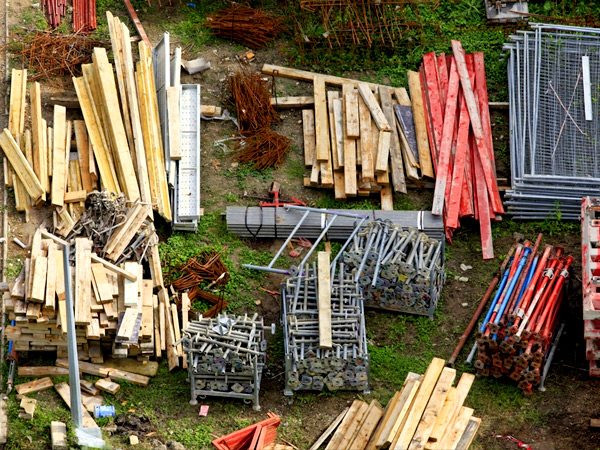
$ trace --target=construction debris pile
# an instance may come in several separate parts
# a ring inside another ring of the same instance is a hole
[[[583,304],[584,334],[586,345],[586,357],[589,361],[589,375],[595,377],[600,377],[600,296],[598,287],[600,283],[597,273],[600,260],[600,201],[596,198],[586,197],[582,199],[581,212],[582,240],[582,282]]]
[[[351,277],[335,267],[335,260],[331,266],[328,252],[318,252],[318,262],[303,267],[300,275],[286,279],[281,287],[282,297],[282,321],[284,328],[285,374],[285,395],[293,395],[293,391],[306,390],[322,391],[325,387],[330,391],[345,390],[369,391],[369,360],[367,347],[364,308],[360,293],[359,287]]]
[[[444,366],[444,359],[434,358],[424,375],[409,372],[401,390],[395,393],[384,410],[376,399],[368,403],[357,399],[338,416],[312,446],[309,450],[316,450],[328,440],[325,450],[388,449],[455,449],[468,450],[482,419],[473,416],[474,410],[463,405],[475,378],[472,374],[463,373],[455,388],[452,385],[456,377],[456,370]]]
[[[600,110],[594,85],[600,74],[600,65],[594,56],[600,46],[600,36],[595,28],[530,23],[531,29],[511,36],[511,43],[504,46],[510,51],[508,68],[510,119],[511,190],[506,192],[508,213],[519,219],[544,219],[550,217],[578,220],[581,198],[588,196],[600,196],[600,131],[597,126]]]
[[[497,184],[483,53],[466,55],[459,41],[452,41],[453,56],[425,54],[420,74],[411,73],[415,84],[421,83],[426,124],[436,178],[432,214],[444,216],[447,236],[450,240],[454,230],[460,227],[459,218],[472,217],[479,221],[483,258],[491,260],[494,256],[490,221],[504,212]]]
[[[32,33],[16,33],[11,35],[9,43],[2,47],[8,48],[15,57],[20,58],[29,69],[30,75],[28,81],[35,81],[40,79],[66,75],[77,76],[81,74],[81,64],[86,64],[92,61],[92,49],[105,44],[102,40],[94,39],[84,34],[79,33],[63,34],[52,32],[40,31]]]
[[[17,209],[28,214],[31,208],[50,203],[54,215],[52,223],[40,227],[33,237],[30,257],[6,301],[9,318],[16,323],[5,331],[17,350],[57,351],[59,356],[66,356],[65,299],[68,294],[65,279],[72,276],[78,350],[82,359],[101,363],[106,350],[118,359],[133,355],[142,362],[166,353],[170,370],[178,365],[183,353],[181,346],[174,348],[172,344],[180,338],[180,320],[186,325],[190,304],[182,298],[171,298],[164,285],[153,218],[153,209],[166,220],[183,218],[193,225],[199,216],[199,189],[199,86],[189,85],[193,95],[188,103],[185,86],[180,86],[177,75],[172,83],[160,75],[169,65],[168,46],[155,48],[154,55],[143,41],[139,43],[139,60],[135,71],[128,28],[107,12],[115,65],[109,63],[106,49],[97,47],[91,50],[93,63],[81,65],[82,76],[72,78],[84,120],[68,121],[65,107],[54,104],[53,121],[50,127],[42,116],[40,86],[36,81],[30,87],[31,123],[26,126],[27,72],[14,70],[12,76],[8,127],[0,135],[0,144],[5,155],[5,183],[14,188]],[[172,204],[167,169],[174,175],[177,170],[179,186]],[[186,102],[197,117],[196,122],[186,114]],[[63,252],[68,248],[73,250],[63,266]],[[181,107],[182,127],[174,127]],[[194,171],[193,181],[181,174]],[[165,156],[170,141],[177,142]],[[181,214],[182,204],[191,214]],[[73,133],[76,147],[71,151]],[[178,303],[183,313],[179,319]]]
[[[279,121],[279,116],[270,102],[271,96],[267,88],[267,84],[262,78],[260,74],[255,72],[245,73],[239,72],[228,77],[228,84],[238,116],[239,131],[245,138],[236,148],[240,162],[253,164],[256,169],[260,170],[271,167],[278,167],[281,163],[285,154],[290,146],[290,139],[271,130],[271,124]]]
[[[431,239],[428,235],[413,228],[406,230],[387,221],[379,220],[367,223],[363,230],[354,236],[353,240],[344,253],[340,269],[351,279],[360,285],[365,306],[433,317],[445,279],[444,264],[444,240]]]
[[[538,251],[542,237],[540,233],[534,245],[528,241],[514,245],[509,252],[509,257],[514,251],[514,256],[503,269],[501,280],[485,317],[477,333],[477,343],[473,348],[472,355],[478,350],[475,364],[478,375],[499,377],[505,375],[518,382],[518,387],[530,394],[533,387],[539,385],[543,388],[543,382],[548,371],[552,357],[551,347],[556,345],[561,332],[559,325],[559,310],[566,290],[572,264],[574,259],[570,256],[563,257],[563,248],[546,245],[543,251]]]
[[[201,317],[188,323],[183,330],[182,342],[188,368],[188,380],[191,384],[191,404],[196,406],[198,397],[217,396],[228,398],[239,398],[252,401],[255,410],[260,410],[259,395],[263,368],[266,363],[266,345],[263,320],[258,314],[238,316],[221,313],[215,319]]]
[[[207,25],[218,36],[225,39],[229,39],[254,49],[264,46],[275,39],[283,30],[282,20],[274,15],[266,13],[260,9],[256,9],[243,5],[234,3],[233,5],[207,17]]]

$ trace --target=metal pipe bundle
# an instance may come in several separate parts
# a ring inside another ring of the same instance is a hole
[[[367,347],[363,304],[359,287],[352,277],[343,270],[344,262],[339,262],[339,267],[331,279],[331,320],[332,350],[321,349],[319,345],[319,315],[316,265],[306,265],[298,276],[289,278],[282,284],[282,318],[284,329],[285,369],[285,395],[292,395],[295,390],[322,390],[325,386],[330,390],[361,390],[367,393],[369,386],[369,359]]]
[[[515,255],[505,269],[498,287],[485,317],[478,331],[475,345],[468,360],[469,363],[478,349],[476,365],[479,375],[499,377],[505,375],[518,382],[518,387],[530,394],[533,386],[542,385],[551,360],[548,356],[552,345],[556,341],[559,322],[558,315],[573,260],[572,256],[562,257],[562,248],[547,245],[542,252],[537,253],[542,236],[541,233],[532,249],[530,241],[517,245]]]
[[[299,208],[290,210],[280,207],[246,207],[228,206],[226,214],[227,226],[228,231],[241,237],[251,238],[284,238],[288,236],[303,216],[303,209]],[[426,233],[430,237],[440,240],[444,240],[444,225],[441,217],[432,215],[430,211],[399,211],[323,209],[310,214],[304,221],[296,236],[312,239],[317,238],[336,213],[351,213],[365,217],[369,220],[390,220],[393,224],[408,228],[415,228]],[[356,227],[357,219],[352,217],[339,216],[328,230],[328,237],[333,240],[347,240]]]
[[[266,359],[263,319],[256,314],[250,317],[248,315],[238,316],[221,313],[215,319],[203,318],[190,322],[183,332],[182,342],[188,365],[188,380],[191,384],[191,397],[190,404],[196,405],[198,396],[216,396],[253,400],[255,410],[259,410],[259,394],[262,372]]]
[[[413,228],[405,230],[389,221],[369,221],[360,233],[354,236],[343,255],[344,271],[358,282],[362,290],[365,306],[422,315],[433,316],[445,278],[444,263],[444,240],[431,239],[428,235]]]
[[[505,205],[509,214],[522,219],[542,219],[556,215],[563,219],[578,220],[581,197],[600,195],[600,130],[597,126],[600,106],[594,97],[592,80],[597,80],[600,75],[600,61],[588,55],[595,55],[600,47],[600,34],[597,29],[545,24],[530,24],[533,29],[511,36],[511,43],[504,46],[510,51],[508,66],[510,113],[510,144],[512,189],[506,192]]]

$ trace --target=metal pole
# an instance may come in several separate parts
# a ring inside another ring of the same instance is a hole
[[[69,260],[70,249],[69,245],[65,245],[63,249],[63,260],[65,279],[66,309],[67,311],[67,343],[69,366],[69,375],[71,408],[71,413],[72,419],[78,429],[82,427],[82,406],[80,386],[80,378],[78,364],[78,359],[74,313],[74,309],[70,271]]]

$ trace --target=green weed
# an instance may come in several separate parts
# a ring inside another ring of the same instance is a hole
[[[14,257],[8,259],[5,264],[5,276],[8,281],[14,281],[20,273],[22,269],[23,265],[23,260],[19,257]]]
[[[302,180],[304,176],[305,169],[304,162],[294,159],[288,159],[284,169],[285,173],[290,177]],[[296,147],[292,145],[291,151],[298,152],[300,151]]]
[[[45,18],[40,8],[25,8],[22,13],[21,18],[22,25],[26,27],[39,30],[46,30],[48,26]]]
[[[237,179],[237,185],[239,189],[243,190],[247,188],[247,184],[249,179],[257,179],[264,182],[272,180],[272,169],[257,170],[253,166],[253,164],[241,164],[223,173],[228,177],[235,178]]]
[[[192,47],[191,50],[197,51],[204,49],[206,45],[216,40],[215,36],[206,25],[207,15],[224,6],[224,2],[219,0],[210,0],[192,3],[195,6],[181,7],[174,24],[170,20],[169,25],[173,34],[183,42]]]

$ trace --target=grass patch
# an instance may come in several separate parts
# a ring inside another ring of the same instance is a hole
[[[272,169],[256,170],[252,164],[239,164],[239,165],[224,172],[225,176],[229,178],[235,178],[237,186],[240,190],[245,190],[249,179],[257,179],[263,182],[272,181]]]
[[[288,159],[285,165],[284,171],[289,177],[302,180],[304,176],[305,170],[304,161],[297,160],[293,159]],[[294,145],[290,150],[296,152],[300,152]]]
[[[163,24],[169,27],[170,31],[180,40],[191,46],[191,51],[196,51],[204,49],[207,44],[215,42],[217,38],[206,25],[207,20],[206,16],[221,8],[226,6],[226,2],[219,0],[207,0],[205,1],[195,2],[179,8],[179,12],[175,20],[169,20],[169,23]]]
[[[21,271],[23,267],[23,262],[22,258],[18,257],[8,258],[5,264],[5,274],[7,281],[13,281],[17,278]]]

